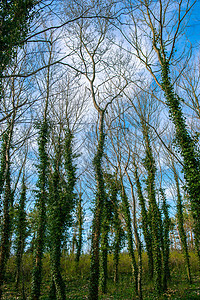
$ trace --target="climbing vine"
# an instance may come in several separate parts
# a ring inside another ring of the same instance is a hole
[[[178,228],[180,236],[182,249],[184,255],[184,259],[185,261],[187,274],[188,280],[191,284],[191,278],[190,261],[188,248],[187,241],[186,233],[184,227],[183,208],[182,199],[180,189],[178,176],[175,167],[174,162],[172,162],[172,167],[173,169],[176,186],[177,198],[177,212]]]
[[[102,218],[102,213],[106,196],[105,186],[102,167],[102,161],[104,150],[105,135],[104,132],[104,111],[102,111],[100,118],[99,135],[97,149],[93,162],[95,172],[96,184],[96,188],[95,207],[94,216],[92,226],[92,237],[91,252],[90,275],[89,296],[89,300],[98,300],[99,273],[99,252],[100,238]]]
[[[153,261],[154,261],[154,284],[156,292],[160,294],[162,290],[162,259],[161,255],[162,237],[161,224],[162,224],[160,211],[158,205],[156,201],[155,178],[156,171],[155,162],[153,155],[152,150],[150,143],[150,139],[149,135],[148,128],[145,122],[142,123],[143,130],[143,134],[145,142],[145,149],[146,155],[144,161],[144,166],[147,171],[146,185],[147,195],[148,193],[149,207],[148,216],[150,224],[150,228],[152,237]]]
[[[176,93],[174,92],[174,88],[171,82],[169,66],[169,62],[166,60],[162,60],[162,85],[165,95],[169,109],[170,116],[175,126],[176,140],[179,149],[184,160],[183,167],[184,174],[187,185],[187,189],[190,199],[192,215],[193,215],[194,223],[195,242],[197,253],[200,260],[200,196],[199,192],[200,188],[200,157],[196,148],[194,140],[190,135],[188,131],[185,118],[183,115],[180,103],[180,99]]]
[[[3,136],[2,147],[1,158],[0,167],[1,165],[0,174],[2,181],[0,186],[1,190],[0,189],[1,194],[0,194],[3,207],[2,209],[3,219],[2,217],[1,233],[0,256],[0,300],[2,297],[2,286],[4,281],[6,264],[9,257],[10,247],[11,227],[12,219],[11,212],[12,214],[13,198],[13,194],[11,190],[10,164],[10,149],[9,132],[6,132]]]
[[[121,189],[122,208],[123,212],[126,226],[126,231],[128,243],[128,250],[131,260],[132,266],[132,270],[134,278],[135,290],[137,294],[138,291],[138,267],[136,262],[135,253],[134,255],[133,241],[131,221],[130,209],[128,200],[123,183],[122,182]]]
[[[153,260],[152,243],[152,239],[151,234],[149,221],[148,216],[148,214],[145,202],[146,202],[143,196],[142,188],[141,185],[138,173],[138,168],[136,164],[135,159],[133,159],[134,169],[134,173],[136,185],[137,192],[139,203],[141,208],[142,224],[142,228],[148,257],[148,266],[149,270],[150,278],[153,279]]]
[[[171,221],[169,217],[169,206],[167,203],[167,201],[163,189],[160,189],[160,191],[162,202],[162,211],[164,216],[163,223],[163,248],[162,246],[163,254],[163,290],[165,291],[167,288],[167,284],[170,278],[169,258],[170,250],[170,241],[169,236]]]
[[[16,227],[15,231],[16,237],[16,243],[15,241],[16,247],[16,287],[18,287],[19,286],[20,276],[22,272],[22,259],[24,251],[25,246],[25,242],[27,235],[27,224],[25,207],[26,203],[26,194],[27,188],[26,186],[24,174],[23,174],[21,190],[21,193],[18,205],[16,211]]]
[[[32,280],[31,300],[39,300],[40,294],[41,281],[42,261],[45,240],[46,220],[46,208],[48,197],[48,186],[49,164],[49,160],[47,152],[48,134],[49,125],[47,121],[43,121],[39,126],[38,146],[39,158],[39,164],[37,165],[38,175],[36,197],[36,206],[38,217],[37,227],[37,231],[35,239],[34,254],[34,262]]]

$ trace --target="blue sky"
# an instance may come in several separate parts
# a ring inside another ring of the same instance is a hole
[[[187,26],[187,30],[186,35],[189,40],[190,40],[193,45],[194,49],[195,48],[200,45],[200,0],[197,0],[197,2],[194,6],[191,12],[190,20]]]

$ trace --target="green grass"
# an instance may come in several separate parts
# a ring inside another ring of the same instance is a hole
[[[167,292],[159,297],[154,294],[153,283],[149,281],[147,263],[147,257],[145,253],[143,255],[143,295],[145,300],[168,299],[182,299],[195,300],[200,299],[200,278],[198,268],[198,260],[194,253],[190,253],[191,259],[191,267],[193,280],[192,285],[188,283],[182,254],[178,252],[172,252],[170,256],[170,260],[171,280]],[[88,292],[89,278],[90,259],[89,255],[83,255],[78,266],[76,264],[73,256],[63,255],[61,263],[62,267],[62,273],[66,286],[67,299],[73,299],[82,300],[87,299]],[[104,295],[100,295],[99,299],[117,299],[126,300],[137,299],[134,289],[131,272],[131,265],[129,257],[127,253],[122,253],[120,257],[119,274],[119,283],[116,285],[113,281],[113,259],[112,255],[109,255],[108,269],[108,284],[107,293]],[[22,300],[21,294],[22,284],[17,292],[15,285],[15,258],[11,256],[7,267],[6,278],[6,282],[4,286],[4,290],[3,299],[10,300]],[[49,255],[44,256],[43,263],[41,300],[48,300],[48,294],[50,287],[50,278]],[[31,284],[32,254],[26,254],[23,261],[24,279],[25,292],[27,299],[30,294]]]

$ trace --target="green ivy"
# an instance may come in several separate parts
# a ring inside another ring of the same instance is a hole
[[[24,251],[25,246],[25,242],[27,235],[27,224],[25,207],[26,203],[26,193],[27,187],[26,187],[24,175],[23,176],[22,181],[21,194],[18,205],[16,209],[16,227],[15,231],[16,239],[15,237],[16,259],[16,286],[18,289],[19,284],[22,266],[22,259]]]
[[[84,219],[83,215],[82,198],[82,193],[80,192],[77,205],[77,219],[78,233],[78,237],[76,243],[76,253],[75,260],[77,263],[79,262],[82,248],[83,238],[82,234],[83,232],[83,219]]]
[[[106,293],[107,285],[107,266],[108,248],[109,246],[108,237],[113,217],[114,205],[117,205],[117,198],[118,190],[116,187],[115,177],[111,174],[105,173],[104,176],[105,184],[106,182],[107,195],[105,199],[103,208],[102,217],[101,241],[100,272],[100,277],[99,284],[100,290],[102,293]]]
[[[153,279],[153,259],[152,242],[152,238],[151,234],[150,227],[147,210],[146,207],[145,199],[144,199],[141,185],[138,173],[138,168],[134,158],[133,162],[134,166],[134,173],[136,185],[137,192],[139,203],[141,208],[142,224],[142,228],[145,242],[146,246],[147,253],[148,259],[148,266],[149,270],[150,278]]]
[[[137,294],[138,290],[138,269],[135,257],[133,245],[132,224],[130,212],[130,209],[128,200],[123,183],[122,182],[121,191],[122,206],[125,222],[126,226],[126,230],[128,243],[128,249],[129,255],[131,259],[132,266],[132,270],[134,278],[135,290]]]
[[[0,74],[5,70],[6,66],[10,64],[12,59],[15,54],[15,49],[16,51],[17,46],[21,46],[23,44],[23,40],[25,39],[28,32],[30,22],[32,18],[32,14],[31,12],[35,5],[37,1],[33,0],[12,0],[8,1],[1,1],[0,6],[1,31],[0,40]]]
[[[3,180],[1,184],[1,198],[3,206],[2,212],[3,214],[1,232],[0,255],[0,300],[2,296],[2,287],[4,280],[6,264],[9,256],[10,248],[11,229],[12,219],[13,196],[11,189],[10,162],[10,154],[9,137],[9,133],[7,132],[3,135],[2,148],[1,156],[1,160],[0,167],[1,165],[0,174]]]
[[[183,115],[180,103],[180,99],[176,93],[174,92],[174,88],[171,82],[169,66],[169,61],[163,60],[161,65],[162,69],[162,85],[165,95],[167,101],[166,102],[169,108],[169,113],[175,127],[176,141],[179,149],[183,158],[183,167],[184,175],[187,185],[187,191],[190,197],[191,211],[193,216],[194,222],[195,243],[198,256],[200,261],[200,196],[199,192],[200,188],[200,157],[196,147],[194,139],[190,135],[188,131],[185,118]]]
[[[162,200],[162,211],[164,216],[163,223],[163,290],[165,291],[167,288],[167,284],[170,278],[169,260],[170,248],[170,240],[169,235],[171,223],[171,221],[169,217],[169,206],[167,203],[167,201],[163,189],[160,189],[160,192]]]
[[[35,239],[34,256],[34,262],[32,280],[31,300],[39,300],[40,294],[41,282],[42,260],[44,248],[45,239],[46,221],[46,207],[48,196],[48,186],[49,164],[49,160],[47,152],[48,134],[49,125],[47,121],[43,121],[39,126],[38,148],[39,154],[39,163],[37,167],[38,171],[37,189],[36,196],[36,207],[38,216],[37,231]]]
[[[152,240],[153,257],[154,263],[154,286],[157,293],[160,294],[162,290],[162,258],[161,254],[162,238],[163,232],[162,234],[162,229],[161,224],[162,224],[160,211],[158,205],[156,201],[155,178],[156,171],[155,162],[153,155],[152,150],[150,143],[148,128],[145,122],[142,122],[143,133],[145,144],[145,149],[146,155],[144,161],[144,166],[147,171],[146,188],[148,194],[149,206],[149,217],[148,215],[150,225]]]
[[[192,279],[191,278],[190,261],[188,248],[187,241],[186,233],[184,227],[184,226],[183,207],[181,194],[179,184],[178,176],[175,168],[174,163],[172,163],[172,167],[173,167],[175,181],[176,185],[177,195],[177,214],[178,228],[180,236],[182,249],[184,257],[186,268],[188,280],[191,284]]]
[[[62,246],[64,241],[65,235],[66,230],[71,223],[72,215],[72,211],[75,205],[75,197],[74,188],[76,181],[76,168],[74,165],[73,143],[73,136],[71,132],[68,127],[65,133],[64,156],[65,164],[66,179],[67,180],[63,179],[63,175],[61,171],[62,165],[62,148],[60,137],[58,139],[57,144],[56,142],[55,157],[53,163],[53,169],[52,173],[50,177],[49,190],[48,213],[48,222],[50,254],[51,267],[52,281],[50,292],[50,299],[66,300],[65,285],[63,279],[62,279],[60,262],[61,260]]]
[[[101,121],[98,140],[97,151],[93,161],[94,168],[95,172],[96,186],[96,193],[95,202],[94,215],[92,225],[92,232],[91,253],[90,274],[89,295],[88,300],[98,300],[99,273],[99,254],[100,238],[102,218],[102,213],[104,205],[104,202],[106,198],[105,186],[102,167],[102,161],[104,150],[105,135],[104,134],[104,111],[102,111],[101,116]]]

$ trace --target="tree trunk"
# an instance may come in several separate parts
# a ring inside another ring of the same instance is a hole
[[[93,162],[95,170],[96,182],[97,187],[96,198],[94,214],[92,226],[92,231],[91,254],[90,274],[89,295],[88,300],[98,300],[98,296],[99,274],[99,254],[100,238],[102,218],[102,212],[104,204],[105,198],[106,198],[105,191],[104,181],[102,169],[102,163],[104,144],[104,140],[105,140],[103,127],[104,125],[104,111],[101,111],[100,116],[99,137],[98,141],[97,152],[94,158]]]

